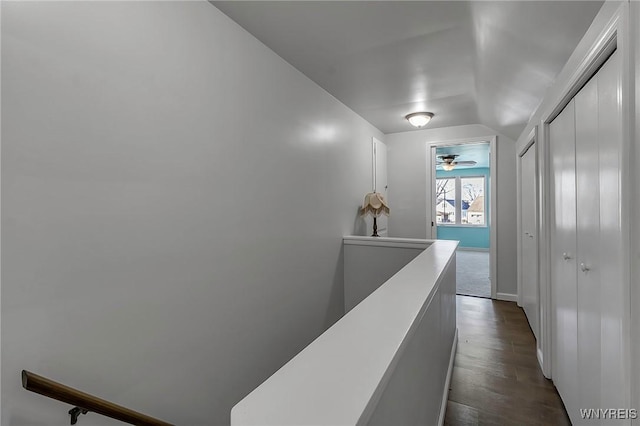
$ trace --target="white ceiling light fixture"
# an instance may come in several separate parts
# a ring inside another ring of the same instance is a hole
[[[428,124],[431,119],[433,118],[434,114],[430,112],[416,112],[406,115],[405,117],[409,122],[409,123],[418,128],[423,127]]]

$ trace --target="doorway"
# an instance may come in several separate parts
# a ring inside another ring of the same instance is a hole
[[[519,298],[519,303],[523,308],[535,337],[539,338],[540,287],[537,273],[538,265],[538,248],[537,193],[537,151],[535,131],[529,137],[530,141],[522,152],[518,154],[517,162],[518,194],[518,211],[519,231],[518,240],[519,256],[518,260],[519,286],[518,290]]]
[[[444,142],[431,144],[430,166],[431,174],[431,237],[435,239],[456,240],[460,242],[456,259],[457,285],[457,294],[495,299],[496,291],[494,255],[495,245],[495,231],[492,227],[492,215],[495,211],[492,188],[495,184],[495,162],[493,158],[495,137],[464,141]]]

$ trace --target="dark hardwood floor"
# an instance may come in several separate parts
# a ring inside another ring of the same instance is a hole
[[[459,336],[444,425],[570,425],[564,406],[552,382],[544,377],[536,359],[535,339],[522,309],[514,303],[466,296],[457,296],[457,316]]]

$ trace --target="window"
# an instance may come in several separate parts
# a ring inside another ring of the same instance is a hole
[[[455,225],[486,226],[485,203],[485,176],[459,177],[441,178],[436,179],[436,220],[438,224],[445,225]]]
[[[436,213],[438,223],[445,223],[456,224],[456,179],[453,178],[436,179]]]
[[[485,177],[461,177],[460,180],[463,204],[467,204],[467,209],[462,219],[462,223],[465,223],[473,225],[485,225],[485,196],[484,198],[485,181]]]

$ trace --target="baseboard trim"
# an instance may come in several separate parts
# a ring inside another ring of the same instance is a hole
[[[543,353],[541,349],[537,347],[536,350],[537,359],[540,367],[543,372],[544,370],[544,364]],[[545,376],[546,378],[546,375]]]
[[[483,252],[487,252],[487,253],[491,250],[487,248],[471,247],[458,247],[457,250],[460,251],[470,251]]]
[[[450,358],[445,385],[443,391],[443,396],[442,400],[438,423],[439,426],[443,426],[445,418],[449,391],[451,379],[453,371],[455,356],[457,351],[458,335],[458,330],[456,326],[450,357]]]
[[[518,298],[517,294],[503,293],[496,293],[496,299],[499,300],[505,301],[518,302]]]

